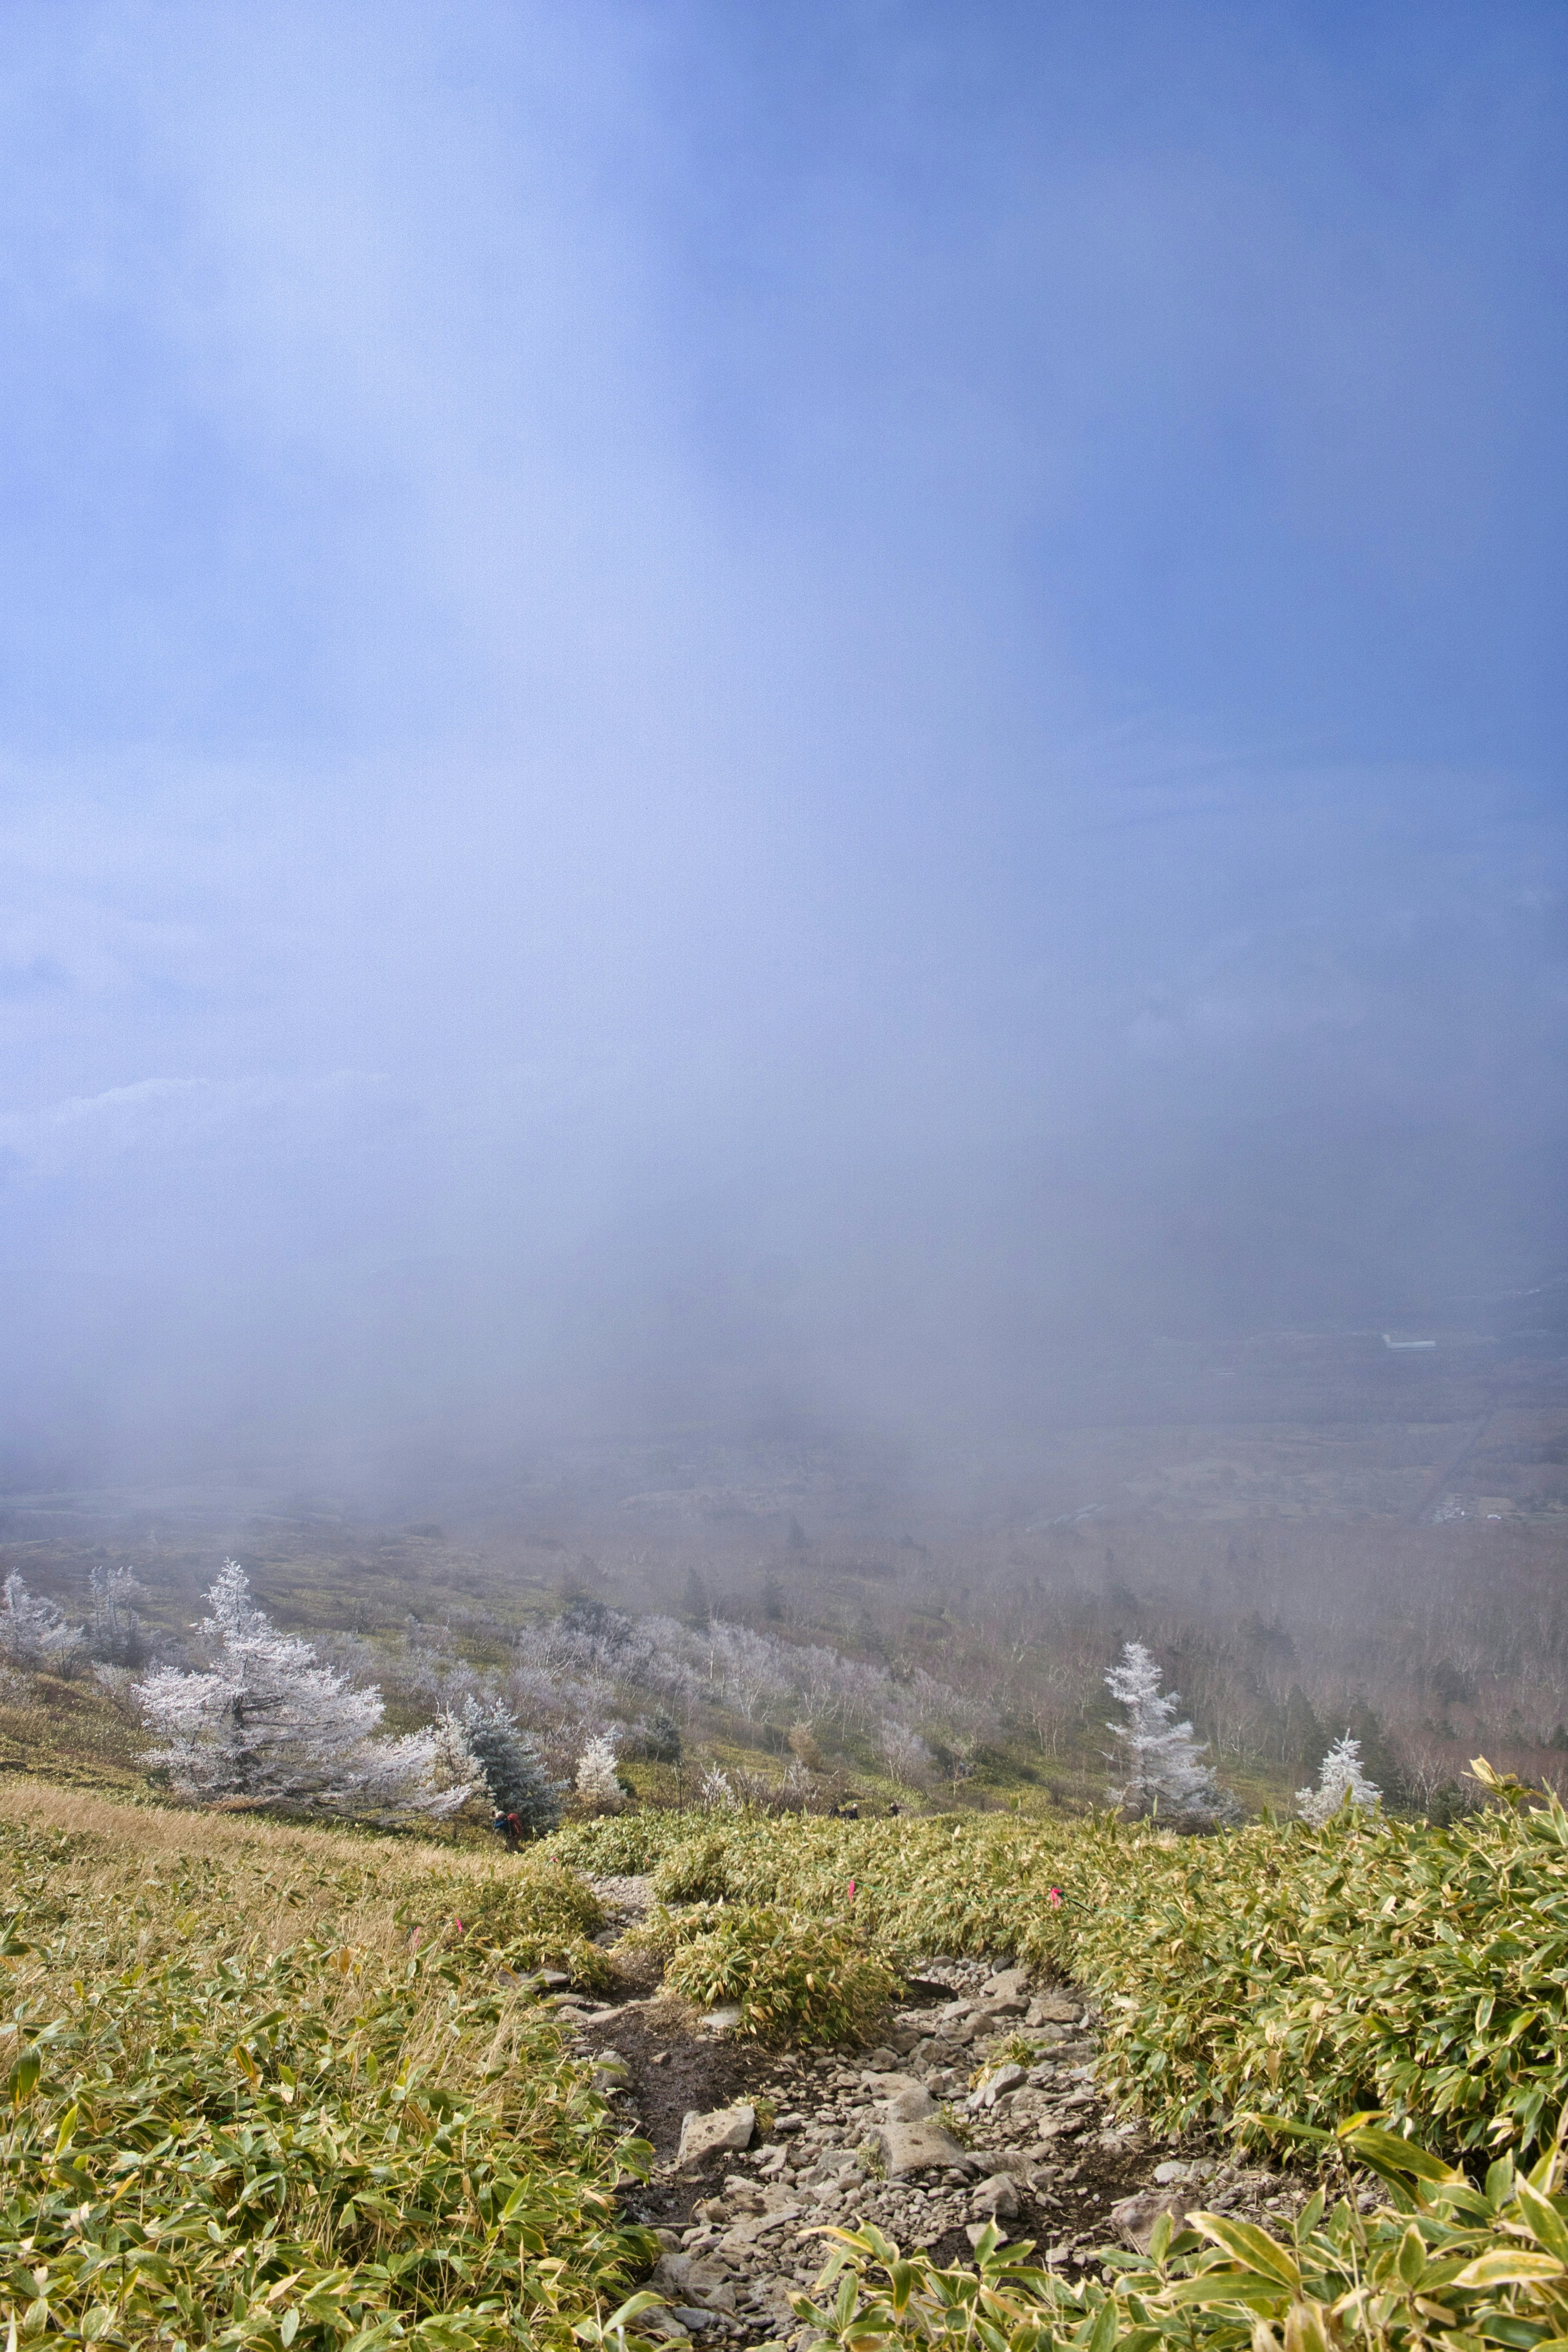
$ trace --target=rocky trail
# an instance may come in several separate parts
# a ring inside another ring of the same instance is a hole
[[[669,2306],[641,2323],[647,2331],[746,2345],[799,2335],[789,2297],[813,2285],[830,2248],[822,2231],[869,2221],[900,2244],[945,2262],[966,2259],[988,2221],[1056,2265],[1089,2265],[1107,2242],[1145,2246],[1158,2214],[1199,2205],[1278,2224],[1299,2210],[1312,2183],[1232,2160],[1212,2142],[1158,2142],[1135,2119],[1117,2118],[1096,2086],[1097,2013],[1071,1986],[1032,1979],[1022,1969],[934,1956],[921,1965],[880,2044],[855,2052],[774,2052],[732,2037],[733,2011],[695,2021],[688,2006],[653,1987],[613,2004],[564,1995],[558,2005],[625,2119],[655,2147],[654,2173],[627,2198],[627,2215],[657,2231],[666,2251],[650,2283]],[[595,1881],[612,1911],[609,1943],[649,1907],[646,1879]]]

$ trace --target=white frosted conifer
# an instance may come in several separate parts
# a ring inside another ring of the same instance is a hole
[[[625,1795],[616,1774],[617,1753],[615,1742],[607,1733],[591,1738],[579,1758],[575,1780],[577,1794],[583,1804],[605,1811],[618,1811],[624,1806]]]
[[[279,1632],[250,1601],[247,1578],[236,1561],[228,1560],[207,1594],[213,1613],[199,1628],[208,1670],[190,1673],[163,1666],[134,1685],[133,1696],[158,1745],[146,1760],[168,1772],[174,1789],[189,1800],[208,1803],[240,1801],[285,1811],[383,1821],[442,1816],[458,1809],[473,1790],[477,1774],[442,1785],[442,1743],[435,1731],[377,1738],[385,1707],[379,1690],[353,1688],[335,1669],[321,1664],[310,1643]]]
[[[31,1595],[19,1571],[9,1572],[0,1591],[0,1653],[7,1664],[33,1671],[58,1669],[72,1663],[83,1645],[79,1630],[68,1624],[58,1605],[45,1597]]]
[[[1151,1817],[1189,1827],[1211,1826],[1234,1812],[1234,1801],[1216,1785],[1211,1769],[1201,1761],[1207,1745],[1196,1740],[1191,1722],[1173,1720],[1179,1694],[1161,1694],[1159,1667],[1145,1646],[1131,1640],[1125,1644],[1122,1660],[1104,1676],[1113,1698],[1127,1709],[1127,1722],[1107,1725],[1120,1744],[1113,1759],[1123,1775],[1122,1785],[1108,1790],[1108,1801],[1130,1820]]]
[[[1381,1790],[1367,1776],[1360,1759],[1360,1742],[1347,1731],[1329,1748],[1321,1764],[1317,1787],[1296,1791],[1296,1802],[1300,1817],[1315,1827],[1324,1826],[1346,1803],[1372,1808],[1381,1804]]]

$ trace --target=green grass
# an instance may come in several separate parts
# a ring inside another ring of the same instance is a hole
[[[859,1942],[841,1922],[814,1920],[770,1906],[733,1906],[721,1903],[699,1906],[679,1917],[659,1914],[644,1932],[646,1938],[666,1953],[665,1981],[671,1990],[705,2009],[726,2003],[740,2006],[739,2032],[768,2042],[799,2044],[856,2043],[868,2040],[885,2017],[900,1980],[891,1965]]]
[[[519,1858],[119,1801],[12,1780],[0,1785],[5,2010],[0,2022],[0,2310],[25,2343],[205,2344],[361,2352],[394,2340],[443,2347],[595,2343],[649,2250],[616,2219],[615,2187],[645,2167],[522,1977],[547,1958],[602,1983],[601,1908],[582,1874],[650,1871],[668,1908],[653,1925],[672,1988],[704,2004],[739,2000],[744,2030],[772,2041],[841,2042],[872,2031],[902,1969],[927,1952],[1015,1958],[1072,1976],[1101,2006],[1101,2080],[1161,2128],[1200,2121],[1316,2162],[1334,2148],[1385,2178],[1383,2210],[1315,2206],[1290,2243],[1217,2217],[1095,2283],[1068,2284],[997,2252],[948,2273],[860,2235],[845,2242],[848,2271],[804,2321],[848,2352],[952,2342],[995,2352],[1363,2352],[1568,2347],[1568,2210],[1557,2193],[1557,2137],[1568,2093],[1568,1813],[1500,1789],[1496,1809],[1447,1831],[1346,1813],[1323,1831],[1267,1822],[1212,1839],[994,1814],[853,1822],[636,1812],[572,1826]]]
[[[836,2233],[837,2252],[814,2295],[795,2298],[795,2311],[816,2343],[849,2352],[1554,2352],[1568,2337],[1568,2199],[1558,2193],[1555,2159],[1547,2157],[1526,2176],[1504,2157],[1477,2184],[1373,2129],[1349,2134],[1342,2153],[1382,2176],[1387,2200],[1368,2215],[1348,2198],[1312,2196],[1288,2238],[1219,2213],[1195,2212],[1185,2229],[1163,2218],[1147,2257],[1110,2252],[1102,2276],[1071,2280],[1031,2262],[1032,2246],[1001,2246],[993,2229],[980,2242],[973,2265],[940,2266],[917,2250],[907,2254],[872,2228]]]
[[[621,2298],[649,2249],[616,2220],[616,2181],[645,2168],[647,2150],[618,2134],[585,2066],[567,2059],[549,2007],[501,1968],[531,1948],[569,1948],[598,1914],[591,1894],[554,1863],[479,1864],[434,1849],[111,1803],[35,1788],[5,1790],[0,1859],[5,1887],[0,2152],[0,2310],[28,2341],[326,2347],[400,2342],[454,2348],[536,2341],[563,2350]]]
[[[925,1953],[1008,1955],[1068,1972],[1100,1998],[1106,2019],[1100,2073],[1115,2093],[1163,2129],[1218,2120],[1258,2141],[1296,2124],[1327,2128],[1363,2107],[1452,2154],[1537,2147],[1568,2100],[1568,1817],[1554,1801],[1534,1811],[1488,1811],[1448,1831],[1349,1812],[1324,1831],[1267,1822],[1233,1833],[1194,1840],[1100,1822],[1041,1826],[994,1816],[865,1822],[638,1816],[565,1830],[554,1848],[588,1869],[654,1869],[657,1886],[852,1921],[858,1939],[898,1967]]]

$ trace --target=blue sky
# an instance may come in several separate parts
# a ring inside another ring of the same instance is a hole
[[[1564,18],[1550,7],[318,5],[13,5],[0,26],[0,1212],[11,1307],[0,1368],[23,1465],[280,1465],[447,1431],[501,1450],[546,1431],[715,1410],[739,1390],[911,1427],[988,1407],[1099,1330],[1235,1329],[1417,1312],[1556,1266],[1563,1107]]]

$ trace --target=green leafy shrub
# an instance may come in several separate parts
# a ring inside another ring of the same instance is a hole
[[[655,1866],[650,1876],[655,1895],[663,1902],[713,1902],[722,1900],[732,1892],[726,1865],[727,1846],[721,1836],[709,1835],[673,1846]]]
[[[1024,1939],[1026,1952],[1064,1952],[1075,1973],[1101,1995],[1106,2013],[1100,2075],[1166,2128],[1233,2112],[1328,2126],[1357,2110],[1378,2110],[1417,2137],[1453,2151],[1533,2147],[1552,2128],[1568,2095],[1568,1817],[1554,1799],[1532,1812],[1487,1811],[1447,1831],[1346,1812],[1318,1832],[1298,1824],[1208,1840],[1133,1840],[1103,1829],[1084,1833],[1061,1866],[1072,1904]]]
[[[397,2342],[447,2352],[529,2343],[569,2352],[647,2262],[650,2242],[617,2222],[616,2184],[645,2170],[651,2152],[621,2135],[586,2066],[568,2058],[548,2007],[501,1979],[493,1946],[456,1927],[458,1903],[515,1941],[532,1901],[539,1924],[583,1923],[594,1898],[557,1869],[521,1895],[431,1850],[114,1806],[93,1800],[89,1811],[115,1832],[57,1833],[0,1820],[0,1864],[14,1890],[26,1890],[0,1934],[0,2319],[23,2343],[195,2344],[321,2352]],[[416,1950],[403,1921],[412,1911],[432,1923]]]
[[[721,1849],[722,1881],[731,1901],[853,1919],[858,1938],[899,1966],[929,1953],[1015,1955],[1046,1969],[1059,1969],[1099,1996],[1105,2019],[1100,2074],[1110,2088],[1163,2130],[1244,2116],[1254,2138],[1270,2119],[1326,2126],[1364,2109],[1447,2151],[1536,2147],[1568,2100],[1568,1817],[1554,1799],[1527,1811],[1512,1801],[1443,1830],[1346,1809],[1321,1830],[1295,1822],[1198,1839],[1106,1823],[1047,1824],[943,1819],[847,1823],[811,1819],[660,1824],[658,1862],[675,1875],[682,1840]]]
[[[647,1811],[568,1822],[550,1841],[550,1849],[570,1865],[601,1875],[637,1874],[650,1870],[663,1856],[701,1835],[705,1825],[702,1815]]]
[[[847,1929],[771,1908],[706,1906],[661,1926],[668,1949],[665,1980],[676,1992],[705,2008],[737,2002],[742,2010],[739,2032],[770,2042],[829,2043],[864,2040],[885,2012],[900,1979],[883,1958],[859,1946]]]
[[[794,2308],[819,2342],[852,2352],[1520,2352],[1568,2341],[1568,2199],[1553,2192],[1554,2156],[1521,2177],[1507,2157],[1493,2163],[1482,2188],[1386,2132],[1362,2128],[1345,2133],[1347,2153],[1384,2175],[1391,2201],[1368,2216],[1346,2197],[1327,2212],[1321,2191],[1310,2200],[1288,2240],[1226,2215],[1197,2212],[1179,2233],[1163,2218],[1148,2256],[1102,2252],[1106,2277],[1071,2280],[1029,2263],[1029,2244],[1002,2250],[993,2227],[979,2242],[975,2265],[940,2266],[920,2252],[905,2254],[873,2228],[834,2233],[839,2243],[813,2296],[795,2297]]]
[[[605,1953],[588,1939],[605,1924],[605,1906],[583,1881],[557,1862],[531,1856],[522,1865],[493,1866],[482,1876],[430,1873],[421,1884],[417,1898],[403,1906],[398,1916],[419,1945],[434,1937],[454,1942],[459,1939],[520,1975],[545,1967],[565,1970],[582,1990],[604,1990],[614,1978]]]

